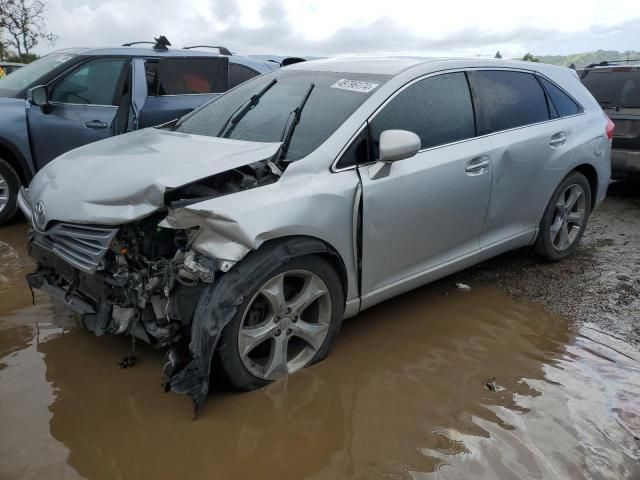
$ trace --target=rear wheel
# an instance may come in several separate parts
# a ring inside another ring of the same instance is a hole
[[[585,230],[590,212],[591,200],[591,192],[589,183],[585,176],[578,172],[571,172],[555,191],[545,211],[540,227],[535,247],[536,252],[541,256],[550,261],[558,261],[574,253]]]
[[[3,159],[0,159],[0,225],[4,224],[12,218],[17,210],[17,196],[21,183],[18,175],[11,165]]]
[[[233,319],[223,330],[217,354],[220,367],[231,384],[239,390],[250,390],[261,387],[282,376],[293,373],[326,357],[337,336],[342,319],[344,304],[342,285],[331,265],[318,256],[310,255],[292,259],[266,272],[253,280],[247,280],[243,294],[244,300]]]

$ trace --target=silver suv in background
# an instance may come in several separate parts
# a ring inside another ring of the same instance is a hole
[[[254,78],[177,121],[105,140],[67,153],[44,167],[19,197],[20,206],[33,225],[29,247],[38,269],[27,277],[31,287],[40,288],[82,315],[86,327],[99,335],[128,333],[169,352],[165,388],[190,395],[198,409],[208,392],[212,363],[240,390],[251,390],[323,359],[335,342],[342,320],[384,300],[514,248],[532,245],[542,258],[557,261],[575,252],[592,210],[604,199],[609,181],[612,124],[573,70],[540,64],[478,59],[354,58],[304,62]]]
[[[640,175],[640,61],[633,63],[626,61],[615,61],[589,65],[579,72],[582,81],[615,124],[612,147],[612,177],[622,179],[634,175]]]

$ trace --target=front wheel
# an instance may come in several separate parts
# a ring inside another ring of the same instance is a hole
[[[543,216],[535,246],[536,253],[549,261],[558,261],[574,253],[581,239],[587,224],[591,205],[591,191],[589,183],[585,176],[578,172],[573,172],[566,177],[553,194]]]
[[[318,256],[310,255],[293,259],[275,266],[256,278],[247,280],[242,293],[243,301],[235,316],[223,330],[217,354],[219,365],[232,385],[240,390],[250,390],[261,387],[282,376],[293,373],[326,357],[338,334],[344,310],[344,297],[341,282],[331,265]]]
[[[0,225],[4,224],[12,218],[17,210],[17,199],[18,193],[21,183],[18,175],[11,165],[4,160],[0,158]]]

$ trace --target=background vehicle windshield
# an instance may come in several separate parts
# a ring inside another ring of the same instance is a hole
[[[228,137],[241,140],[265,142],[279,142],[291,113],[302,101],[311,84],[316,84],[302,112],[300,122],[295,130],[285,159],[292,161],[305,157],[322,143],[374,92],[390,77],[386,75],[362,74],[289,70],[280,70],[253,79],[228,92],[182,120],[175,130],[185,133],[209,136],[217,136],[230,117],[275,78],[277,82],[261,97],[259,103],[241,118]]]
[[[3,90],[15,93],[31,85],[41,77],[59,66],[76,55],[65,53],[54,53],[45,56],[15,71],[3,79],[0,88]]]
[[[582,82],[603,107],[614,106],[640,108],[640,71],[606,71],[602,72],[594,71],[590,71],[582,78]]]

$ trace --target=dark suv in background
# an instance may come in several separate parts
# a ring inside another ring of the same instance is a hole
[[[277,61],[235,55],[223,47],[200,46],[168,50],[166,41],[142,47],[127,43],[121,47],[92,49],[76,48],[53,52],[9,75],[0,82],[0,221],[0,225],[11,218],[16,210],[16,199],[20,185],[27,185],[37,171],[54,158],[74,148],[129,131],[164,123],[184,115],[220,94],[251,78],[302,59],[291,57]]]
[[[612,177],[619,179],[640,175],[640,63],[624,62],[605,62],[589,65],[579,72],[580,77],[583,83],[598,101],[603,109],[615,124],[612,148]]]

